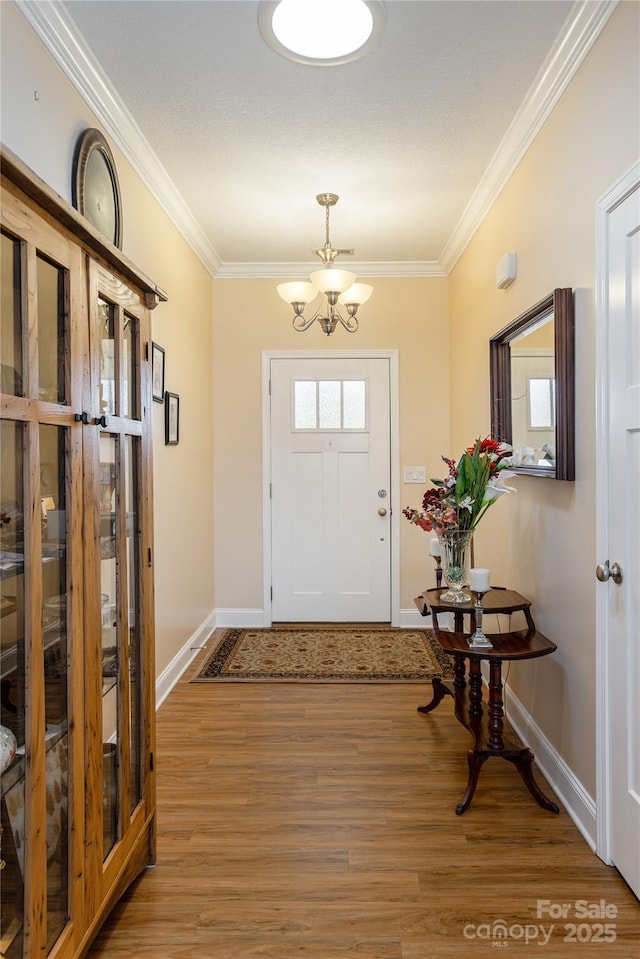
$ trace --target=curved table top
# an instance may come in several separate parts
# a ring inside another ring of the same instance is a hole
[[[482,600],[483,609],[485,614],[500,613],[509,613],[521,610],[528,610],[532,603],[516,591],[507,588],[493,587],[484,594]],[[442,602],[441,597],[448,590],[444,588],[435,588],[424,591],[415,601],[420,608],[419,600],[423,600],[428,609],[437,613],[448,612],[473,613],[475,604],[475,597],[466,603],[448,603]]]
[[[485,648],[471,649],[468,644],[469,634],[444,631],[435,631],[436,638],[444,653],[456,656],[463,656],[475,659],[513,660],[537,658],[555,652],[557,645],[537,630],[530,629],[501,633],[486,633],[494,648]]]

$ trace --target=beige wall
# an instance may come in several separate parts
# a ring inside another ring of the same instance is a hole
[[[305,333],[297,333],[291,326],[292,309],[276,294],[277,280],[214,280],[214,396],[216,603],[222,609],[263,609],[262,518],[262,421],[261,366],[263,350],[350,350],[391,349],[399,351],[400,389],[400,459],[401,465],[426,465],[427,475],[440,474],[440,453],[448,451],[449,420],[446,399],[448,392],[448,281],[443,277],[412,279],[375,279],[372,299],[361,308],[360,331],[352,336],[341,327],[330,337],[325,336],[317,324]],[[401,542],[401,607],[414,609],[412,599],[428,580],[428,538],[405,521],[399,523]],[[423,486],[401,486],[401,505],[417,505],[422,497]]]
[[[488,338],[556,287],[572,287],[575,291],[576,335],[576,482],[566,483],[529,477],[517,478],[518,495],[502,499],[483,521],[476,537],[476,563],[492,568],[492,581],[511,584],[533,600],[537,625],[559,645],[555,656],[511,669],[510,684],[551,742],[589,792],[595,791],[595,512],[595,299],[595,203],[629,168],[639,155],[638,45],[640,4],[621,3],[574,81],[450,275],[452,447],[461,448],[470,438],[487,430],[490,422]],[[495,289],[495,271],[498,260],[508,251],[518,252],[518,279],[505,292]]]
[[[164,413],[162,405],[153,403],[157,672],[161,672],[215,608],[213,557],[213,398],[211,368],[212,340],[212,281],[206,270],[121,153],[112,144],[121,187],[123,210],[123,253],[168,293],[169,303],[159,305],[152,315],[153,339],[166,349],[166,387],[181,396],[180,445],[175,447],[164,446]],[[11,3],[2,2],[2,141],[60,194],[70,201],[72,160],[75,141],[84,128],[99,124]]]

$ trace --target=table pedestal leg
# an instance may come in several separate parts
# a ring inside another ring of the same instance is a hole
[[[497,659],[490,659],[489,699],[488,706],[488,745],[491,750],[499,751],[503,749],[503,707],[501,673],[502,661]]]
[[[476,717],[482,715],[482,682],[481,665],[479,660],[471,660],[469,668],[469,681],[470,685],[469,696],[469,716]]]
[[[454,680],[453,684],[456,689],[466,689],[465,666],[465,662],[464,658],[456,655],[454,663]]]
[[[534,754],[529,748],[515,749],[505,745],[503,737],[504,714],[503,707],[501,674],[502,660],[490,659],[490,674],[486,749],[471,749],[468,755],[469,774],[467,786],[461,801],[456,808],[456,812],[459,816],[468,809],[475,792],[481,768],[488,758],[493,756],[500,757],[512,763],[517,769],[525,785],[534,799],[545,809],[558,813],[560,808],[542,792],[533,778],[533,770]],[[469,716],[474,717],[482,714],[480,660],[470,662]]]
[[[471,802],[476,789],[480,771],[484,763],[489,757],[489,753],[485,751],[483,752],[472,749],[468,753],[469,776],[466,789],[461,801],[456,807],[456,814],[459,815],[463,814],[469,806]]]
[[[439,677],[432,678],[433,698],[427,705],[417,707],[417,711],[424,713],[428,713],[435,709],[443,699],[448,695],[453,697],[453,694],[449,688],[441,681]]]
[[[515,755],[504,754],[504,758],[514,764],[518,770],[525,785],[534,799],[544,808],[556,813],[560,813],[558,805],[547,797],[539,788],[533,777],[533,770],[534,754],[530,749],[525,748]]]

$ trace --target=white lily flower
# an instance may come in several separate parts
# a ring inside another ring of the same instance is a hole
[[[486,488],[484,498],[484,502],[487,502],[497,498],[505,493],[517,492],[517,488],[502,485],[501,481],[504,474],[502,474],[499,480],[490,480]],[[515,473],[509,472],[509,476],[516,475]]]
[[[535,465],[536,459],[534,450],[531,447],[523,446],[514,452],[510,459],[510,465],[516,467],[528,465]]]

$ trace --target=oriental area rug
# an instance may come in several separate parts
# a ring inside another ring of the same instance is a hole
[[[424,683],[436,676],[450,679],[452,675],[450,658],[444,655],[431,630],[423,629],[403,629],[386,627],[322,624],[299,626],[277,626],[267,629],[227,629],[207,654],[191,682],[274,682],[329,683]]]

